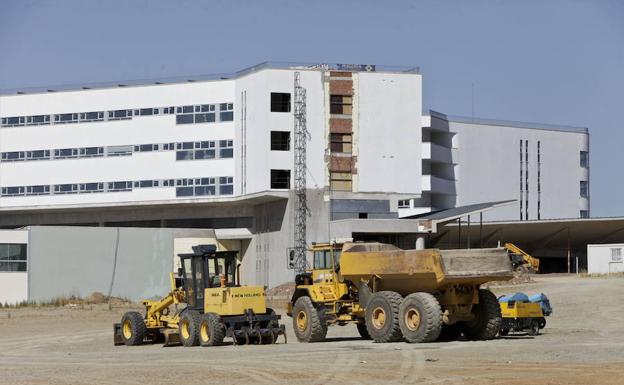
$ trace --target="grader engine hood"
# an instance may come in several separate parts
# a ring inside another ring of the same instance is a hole
[[[266,313],[264,286],[247,286],[245,287],[237,287],[209,288],[205,289],[204,313],[213,312],[222,315],[240,315],[245,313],[245,310],[250,309],[257,314],[262,314]]]

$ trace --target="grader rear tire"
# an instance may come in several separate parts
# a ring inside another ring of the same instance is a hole
[[[199,345],[199,326],[201,319],[201,315],[197,311],[193,310],[187,310],[181,317],[179,323],[179,337],[182,344],[187,347]]]
[[[434,342],[439,336],[442,328],[442,311],[438,300],[432,295],[428,293],[414,293],[407,296],[402,302],[399,309],[399,322],[402,334],[406,341],[410,343]]]
[[[403,299],[400,294],[392,291],[381,291],[372,295],[367,304],[365,317],[367,330],[370,336],[374,341],[379,343],[396,342],[401,341],[403,338],[399,322],[399,311],[400,305]]]
[[[200,346],[217,346],[222,345],[225,335],[225,329],[219,316],[214,313],[206,313],[201,318],[198,334]]]
[[[502,318],[500,309],[500,305],[495,295],[490,290],[479,289],[479,304],[473,306],[473,312],[475,319],[464,324],[463,332],[466,337],[471,340],[489,340],[494,339],[500,330],[502,322]]]
[[[143,317],[140,313],[133,311],[124,313],[121,322],[121,334],[123,342],[129,346],[142,344],[147,334],[147,328],[144,321]]]
[[[293,327],[297,339],[301,342],[319,342],[325,339],[327,332],[327,325],[325,321],[314,306],[311,300],[308,296],[304,296],[297,299],[292,309]]]

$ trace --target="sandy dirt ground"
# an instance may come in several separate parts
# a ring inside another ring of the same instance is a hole
[[[544,291],[550,298],[555,312],[540,336],[517,335],[483,342],[458,341],[443,343],[413,344],[401,343],[377,344],[359,339],[355,327],[331,327],[327,343],[299,344],[292,333],[291,319],[283,316],[289,332],[289,344],[254,346],[225,346],[210,348],[163,347],[159,345],[145,345],[136,347],[112,346],[112,323],[117,322],[126,308],[108,309],[107,305],[87,306],[81,308],[0,309],[0,384],[186,384],[332,384],[337,383],[356,384],[556,384],[624,384],[624,278],[581,278],[565,276],[538,276],[535,283],[511,287],[497,287],[492,290],[499,294],[521,291],[531,294]]]

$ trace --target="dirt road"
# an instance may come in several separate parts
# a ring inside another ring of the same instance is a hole
[[[185,384],[331,384],[335,383],[382,384],[400,383],[439,384],[624,384],[624,278],[582,278],[557,276],[536,278],[536,282],[525,286],[493,288],[497,294],[521,291],[529,293],[544,292],[550,297],[555,313],[550,317],[542,335],[532,337],[521,335],[483,342],[458,341],[446,343],[412,344],[403,343],[377,344],[359,339],[355,328],[350,326],[330,328],[328,343],[299,344],[292,334],[291,318],[285,318],[290,342],[286,345],[199,347],[191,348],[148,345],[136,347],[113,347],[112,342],[112,325],[126,309],[114,308],[111,312],[105,305],[75,309],[22,309],[9,311],[0,309],[0,384]]]

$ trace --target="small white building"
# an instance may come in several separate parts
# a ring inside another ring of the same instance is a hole
[[[589,244],[587,247],[587,258],[588,274],[608,274],[624,272],[624,243],[619,243],[617,244]]]

